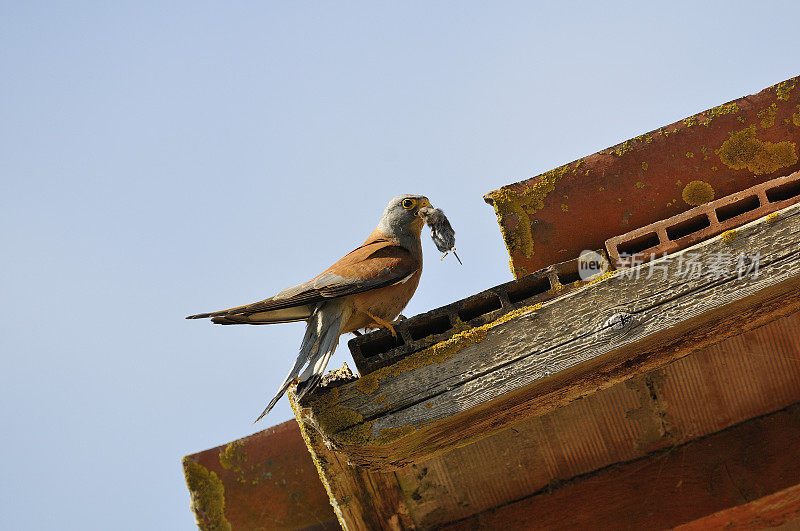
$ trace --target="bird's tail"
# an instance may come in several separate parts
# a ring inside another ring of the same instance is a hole
[[[328,362],[338,345],[339,333],[342,319],[340,315],[327,329],[324,334],[317,350],[300,378],[296,392],[298,400],[317,386],[321,380]]]
[[[298,376],[302,367],[309,361],[309,365],[300,378],[297,394],[298,399],[315,387],[319,382],[330,357],[337,347],[342,316],[338,311],[332,320],[331,317],[332,305],[328,304],[316,309],[308,320],[306,331],[296,360],[292,368],[275,395],[264,410],[254,422],[258,422],[262,418],[271,410]]]

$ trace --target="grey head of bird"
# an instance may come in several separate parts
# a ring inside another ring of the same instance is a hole
[[[418,244],[420,235],[424,222],[418,215],[419,210],[430,205],[428,198],[421,195],[407,194],[394,197],[387,205],[378,223],[377,229],[388,236],[398,239],[401,244]]]

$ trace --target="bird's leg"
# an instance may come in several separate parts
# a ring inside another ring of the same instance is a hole
[[[352,331],[352,333],[358,337],[362,336],[362,333],[357,330]]]
[[[378,327],[384,327],[388,328],[391,334],[395,338],[397,338],[397,334],[393,327],[391,323],[367,312],[364,313],[371,318]]]

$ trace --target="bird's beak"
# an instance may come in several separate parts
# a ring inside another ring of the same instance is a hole
[[[424,199],[420,201],[415,213],[416,216],[419,217],[419,210],[423,208],[431,206],[430,202],[426,199]]]

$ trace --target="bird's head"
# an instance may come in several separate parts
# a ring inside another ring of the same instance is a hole
[[[398,237],[406,234],[414,235],[418,237],[424,225],[424,221],[418,215],[420,209],[431,205],[427,197],[419,195],[409,194],[394,197],[388,204],[378,224],[378,228],[387,234]]]

